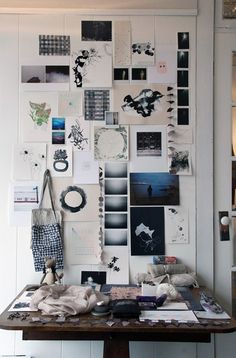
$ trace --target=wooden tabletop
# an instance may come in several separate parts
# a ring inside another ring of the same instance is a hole
[[[104,340],[104,358],[120,358],[120,353],[125,358],[129,358],[129,341],[143,341],[196,342],[210,342],[212,333],[228,333],[236,331],[236,320],[232,318],[225,320],[203,320],[199,319],[199,323],[181,323],[173,321],[169,323],[161,322],[154,323],[149,321],[141,322],[135,319],[114,319],[111,315],[104,317],[96,317],[91,314],[83,314],[76,316],[66,318],[64,322],[57,322],[57,317],[43,315],[39,312],[19,312],[19,317],[10,316],[13,312],[9,311],[11,304],[0,314],[0,328],[7,330],[21,330],[23,340]],[[199,297],[199,289],[192,289],[191,292],[195,297]],[[16,298],[20,296],[29,287],[27,286]],[[32,321],[36,318],[40,318],[39,322]],[[109,325],[109,321],[113,322],[112,326]]]

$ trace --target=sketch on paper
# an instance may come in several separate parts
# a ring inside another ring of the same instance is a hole
[[[145,87],[139,84],[139,85],[118,85],[114,87],[113,96],[114,94],[114,111],[119,111],[119,124],[168,124],[171,113],[175,107],[175,94],[172,86],[160,84],[151,84]]]
[[[114,26],[114,60],[115,66],[129,66],[131,61],[131,25],[130,21],[115,21]]]
[[[158,173],[152,172],[150,173],[130,173],[130,205],[179,205],[179,177],[176,175],[172,175],[168,173]]]
[[[127,112],[134,111],[139,115],[143,117],[150,117],[153,112],[157,111],[162,97],[164,96],[161,92],[157,91],[154,91],[150,89],[143,89],[134,97],[128,94],[128,95],[124,97],[124,103],[121,107],[124,112]]]
[[[89,151],[85,152],[80,151],[76,151],[74,152],[73,161],[74,165],[73,166],[73,171],[74,183],[79,184],[98,184],[99,182],[99,166],[98,162],[94,160],[93,155],[93,153]]]
[[[21,111],[20,116],[20,128],[21,140],[25,142],[51,142],[51,117],[57,117],[57,94],[50,92],[23,92],[21,95],[20,107]]]
[[[100,249],[99,243],[97,239],[99,230],[99,222],[89,222],[91,223],[83,222],[66,222],[64,226],[65,250],[66,259],[68,256],[68,261],[71,265],[94,264],[99,264],[100,260]]]
[[[72,176],[72,147],[70,146],[64,146],[66,145],[58,146],[54,145],[49,147],[49,168],[51,171],[51,175],[54,176]]]
[[[81,115],[82,115],[82,100],[83,98],[82,93],[76,92],[60,92],[58,95],[58,115],[61,117],[75,117]]]
[[[110,127],[98,127],[98,126],[94,128],[94,158],[97,160],[128,160],[128,126]]]
[[[14,147],[13,160],[14,164],[13,169],[13,180],[41,180],[46,169],[46,162],[47,158],[46,149],[46,144],[38,143],[40,144],[35,144],[15,144]]]
[[[95,121],[96,120],[104,120],[105,118],[105,112],[110,110],[110,94],[109,90],[85,90],[84,93],[84,110],[85,120]]]
[[[34,123],[38,126],[42,126],[43,124],[47,124],[49,120],[51,112],[51,108],[50,107],[46,102],[40,103],[29,101],[30,110],[29,115]]]
[[[155,59],[154,34],[155,33],[154,28],[154,20],[150,19],[150,17],[144,16],[142,18],[142,26],[140,26],[140,22],[137,16],[132,19],[131,25],[132,31],[132,36],[131,34],[132,42],[131,48],[132,54],[132,65],[136,65],[145,64],[150,65],[154,64]]]
[[[181,207],[175,208],[167,207],[165,208],[166,232],[166,237],[168,238],[168,242],[171,243],[181,244],[182,243],[188,243],[188,213],[186,213]]]
[[[69,56],[70,54],[70,36],[66,35],[39,35],[39,55],[50,56]]]
[[[90,87],[112,87],[112,52],[110,44],[106,43],[97,43],[92,46],[86,46],[81,44],[81,48],[78,50],[73,52],[71,58],[71,62],[73,74],[71,78],[71,85],[73,88]],[[105,72],[106,76],[103,76]]]
[[[84,20],[82,21],[81,22],[81,33],[82,41],[112,41],[112,21],[98,21]]]
[[[89,150],[89,125],[82,117],[78,118],[74,117],[75,118],[71,117],[70,118],[66,118],[66,128],[67,144],[69,143],[73,145],[74,149],[76,149],[80,151],[85,151]]]
[[[165,255],[165,246],[164,213],[164,209],[160,207],[151,208],[147,208],[137,207],[137,208],[131,207],[131,255]]]
[[[173,146],[169,146],[168,149],[169,152],[168,157],[169,172],[170,174],[183,175],[190,175],[192,174],[191,165],[191,160],[190,145],[186,144],[187,145],[178,145],[174,144]]]
[[[84,190],[81,188],[77,186],[70,186],[61,192],[60,197],[61,206],[64,210],[69,211],[72,213],[76,213],[78,212],[85,207],[87,202],[86,198],[86,194]],[[77,199],[77,205],[75,204],[74,206],[74,201],[70,202],[70,200],[73,195],[71,195],[71,193],[76,194],[75,196],[78,200],[78,196],[80,198],[79,202]],[[70,199],[68,201],[67,196],[69,194]]]
[[[103,255],[102,255],[105,266],[107,271],[107,284],[128,284],[129,282],[129,268],[128,251],[126,246],[121,246],[107,245],[109,246],[104,246],[103,251]]]

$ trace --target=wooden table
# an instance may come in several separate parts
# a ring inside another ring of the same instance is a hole
[[[232,318],[228,320],[207,321],[199,320],[199,323],[191,324],[172,322],[169,324],[162,322],[155,323],[154,325],[150,322],[140,322],[134,319],[124,320],[112,320],[116,323],[110,327],[106,322],[111,320],[111,316],[105,317],[96,317],[90,314],[86,314],[75,317],[68,317],[64,323],[56,323],[56,317],[43,316],[38,312],[29,312],[29,315],[25,319],[23,311],[18,318],[9,319],[11,303],[0,316],[0,328],[6,330],[21,330],[23,340],[104,340],[104,358],[129,358],[129,341],[157,341],[180,342],[211,342],[211,333],[230,333],[236,331],[236,320]],[[32,317],[38,317],[41,319],[51,319],[46,323],[32,322]],[[199,297],[199,289],[193,289],[192,292],[195,297]],[[18,298],[27,287],[17,296]],[[79,320],[75,321],[76,317]]]

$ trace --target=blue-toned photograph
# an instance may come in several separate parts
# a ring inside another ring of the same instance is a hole
[[[52,144],[65,144],[65,132],[55,131],[56,132],[52,132]]]
[[[130,173],[130,205],[179,205],[179,176],[167,173]]]
[[[52,130],[65,130],[65,118],[61,117],[53,117],[52,120]]]

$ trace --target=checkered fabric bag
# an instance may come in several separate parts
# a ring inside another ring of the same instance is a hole
[[[61,228],[62,224],[62,220],[60,211],[55,210],[53,200],[52,186],[50,174],[49,170],[46,170],[44,176],[41,198],[39,208],[32,210],[31,244],[34,262],[35,271],[43,271],[45,267],[45,257],[55,258],[56,262],[56,269],[63,269],[63,249]],[[45,192],[47,186],[48,186],[51,204],[52,208],[42,208],[43,199]]]

